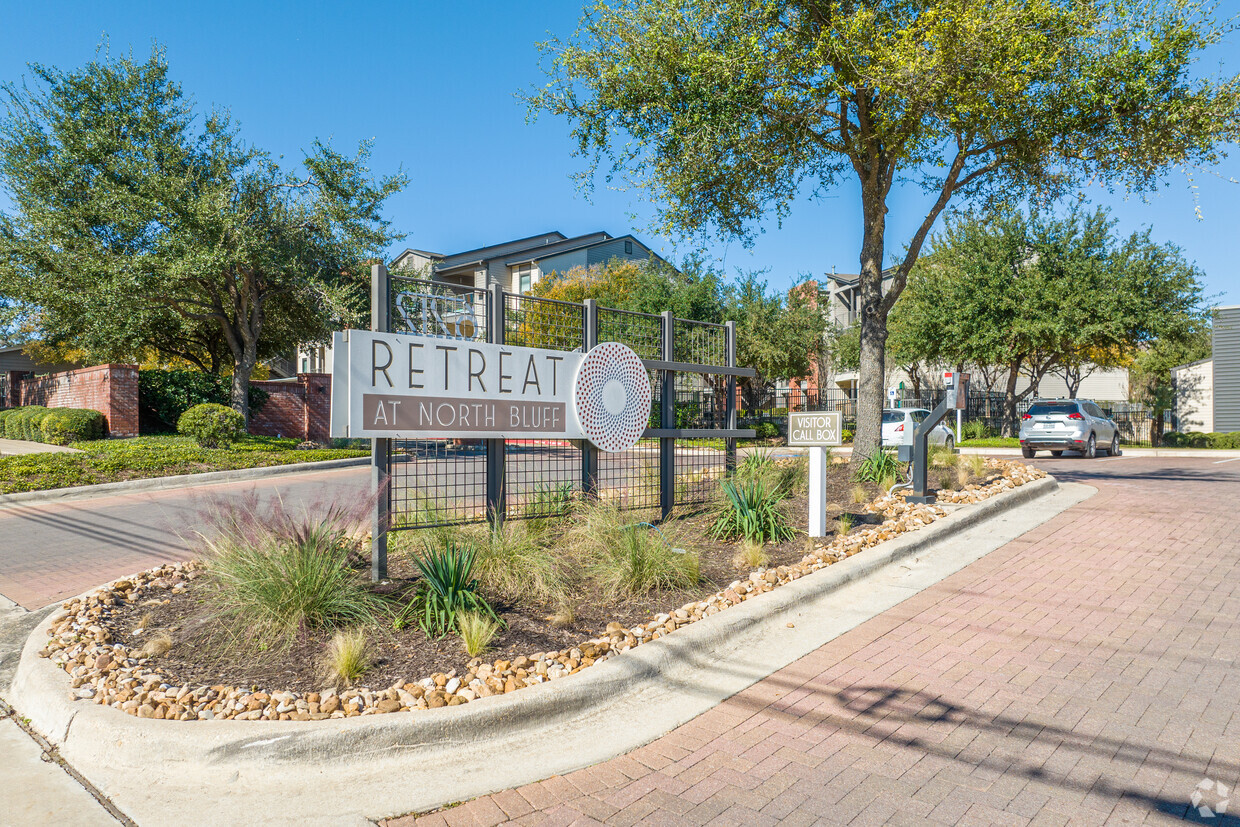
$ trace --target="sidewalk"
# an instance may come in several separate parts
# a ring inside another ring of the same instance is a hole
[[[65,446],[59,446],[30,441],[0,438],[0,457],[41,453],[66,453],[79,452],[75,449]]]

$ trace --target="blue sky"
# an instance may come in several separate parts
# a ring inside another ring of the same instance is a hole
[[[112,52],[130,50],[145,58],[155,40],[166,47],[173,76],[202,104],[229,108],[248,141],[295,160],[316,136],[343,150],[368,137],[376,140],[372,167],[380,173],[403,168],[411,180],[407,189],[388,203],[394,227],[409,234],[403,245],[448,253],[553,229],[572,235],[602,229],[618,235],[633,229],[661,254],[677,258],[693,247],[643,231],[653,213],[641,192],[599,189],[587,200],[569,178],[583,163],[571,157],[568,123],[545,116],[532,125],[514,92],[542,81],[536,44],[550,33],[569,35],[581,14],[579,1],[447,3],[216,2],[201,4],[155,2],[43,4],[0,0],[0,81],[19,81],[29,61],[74,68],[90,60],[106,34]],[[1214,174],[1195,175],[1194,191],[1184,173],[1172,173],[1162,191],[1145,200],[1093,190],[1094,203],[1110,206],[1124,232],[1151,226],[1155,239],[1177,243],[1205,272],[1206,289],[1220,304],[1240,304],[1240,185],[1225,180],[1240,177],[1240,151]],[[767,269],[771,285],[788,286],[805,274],[856,270],[860,239],[857,188],[846,184],[827,198],[799,202],[781,229],[772,220],[751,250],[736,243],[715,245],[709,253],[729,271]],[[899,251],[920,220],[926,203],[920,191],[909,189],[893,195],[888,223],[888,251]],[[1203,71],[1240,71],[1236,35],[1210,55]],[[1240,4],[1227,0],[1221,13],[1234,14]]]

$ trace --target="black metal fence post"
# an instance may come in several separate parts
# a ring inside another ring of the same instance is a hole
[[[501,524],[506,516],[505,487],[505,441],[501,439],[487,439],[486,444],[486,508],[488,521],[494,526]],[[489,290],[488,342],[503,345],[505,337],[505,293],[501,284],[492,284]]]
[[[585,497],[597,497],[599,469],[599,452],[597,447],[587,439],[581,441],[581,468],[582,492]],[[582,352],[587,353],[598,344],[598,336],[599,318],[596,300],[588,298],[584,300]]]
[[[676,441],[674,437],[660,437],[660,501],[662,517],[667,518],[674,508],[675,494],[675,445]],[[665,368],[662,372],[661,390],[661,428],[667,430],[676,429],[675,402],[675,371]],[[662,357],[665,362],[675,362],[675,319],[671,310],[661,313],[662,341]]]
[[[735,375],[729,375],[726,380],[725,429],[732,430],[737,429],[737,408],[736,399],[737,383]],[[736,367],[736,323],[728,320],[725,324],[726,350],[726,367]],[[736,469],[737,459],[737,441],[733,436],[725,439],[725,474],[731,476]]]
[[[371,581],[379,582],[387,578],[387,542],[390,523],[391,493],[389,485],[390,464],[392,439],[373,439],[371,455],[371,482],[375,503],[372,516],[371,571]],[[388,269],[380,263],[371,266],[371,330],[377,332],[390,332],[390,284]]]

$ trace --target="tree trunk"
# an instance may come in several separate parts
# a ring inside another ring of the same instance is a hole
[[[885,395],[885,348],[887,337],[887,315],[882,306],[882,264],[884,255],[885,205],[874,184],[862,183],[862,196],[865,225],[860,259],[861,271],[859,279],[860,301],[860,363],[857,406],[857,427],[854,437],[852,457],[856,460],[869,456],[881,446],[881,421]]]
[[[1004,400],[1002,430],[1002,437],[1016,437],[1018,429],[1014,426],[1017,420],[1017,401],[1016,388],[1020,374],[1020,360],[1009,367]]]
[[[230,399],[231,406],[245,417],[245,423],[247,431],[250,423],[249,392],[251,377],[257,362],[256,345],[251,341],[247,341],[243,348],[241,358],[235,361],[232,379]]]

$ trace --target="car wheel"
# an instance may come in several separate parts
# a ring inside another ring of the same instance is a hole
[[[1061,457],[1064,451],[1060,450],[1053,450],[1050,452],[1053,457]]]
[[[1108,452],[1108,456],[1114,457],[1120,455],[1118,434],[1116,432],[1113,436]]]
[[[1026,447],[1022,447],[1022,453],[1023,457],[1027,459],[1035,457],[1036,452],[1034,449]]]
[[[1091,433],[1083,453],[1084,458],[1095,458],[1097,454],[1096,440],[1095,435]]]

